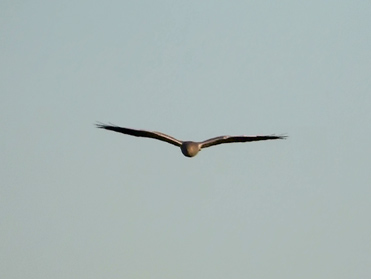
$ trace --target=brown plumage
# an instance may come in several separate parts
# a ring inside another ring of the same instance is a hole
[[[200,142],[186,141],[182,141],[174,138],[170,136],[159,132],[153,131],[139,130],[121,127],[110,125],[100,124],[96,124],[97,128],[99,128],[117,132],[138,137],[144,137],[151,138],[167,142],[176,146],[180,147],[183,154],[188,157],[194,157],[202,148],[206,148],[208,147],[225,143],[242,142],[247,142],[267,140],[284,139],[287,137],[283,136],[269,135],[265,136],[253,135],[249,136],[245,135],[237,136],[228,136],[230,135],[216,137]]]

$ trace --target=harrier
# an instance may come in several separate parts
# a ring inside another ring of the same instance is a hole
[[[285,139],[287,136],[265,135],[267,136],[253,135],[249,136],[245,135],[237,136],[231,136],[229,135],[212,138],[201,142],[187,141],[182,141],[174,138],[170,136],[159,132],[153,131],[139,130],[109,125],[100,124],[96,124],[97,128],[99,128],[117,132],[138,137],[144,137],[151,138],[163,141],[179,147],[184,155],[188,157],[192,157],[196,156],[199,151],[204,148],[225,143],[242,142],[248,142],[266,140]]]

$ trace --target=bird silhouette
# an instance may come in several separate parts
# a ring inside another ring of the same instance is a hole
[[[249,142],[267,140],[284,139],[287,137],[285,136],[267,135],[263,136],[259,135],[248,135],[232,136],[228,135],[212,138],[201,142],[187,141],[182,141],[160,132],[154,131],[139,130],[127,128],[111,125],[107,125],[98,123],[95,127],[138,137],[144,137],[151,138],[166,142],[179,147],[184,155],[188,157],[195,157],[202,148],[206,148],[212,146],[226,143],[241,142]]]

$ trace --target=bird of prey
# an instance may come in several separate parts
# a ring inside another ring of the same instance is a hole
[[[249,135],[234,136],[226,135],[213,138],[201,142],[187,141],[182,141],[174,138],[168,135],[155,131],[138,130],[116,126],[111,125],[107,125],[99,123],[95,125],[99,128],[117,132],[138,137],[144,137],[151,138],[163,141],[179,147],[184,155],[188,157],[192,157],[196,156],[199,151],[204,148],[225,143],[242,142],[248,142],[266,140],[284,139],[287,137],[285,136],[267,135],[263,136],[257,135]]]

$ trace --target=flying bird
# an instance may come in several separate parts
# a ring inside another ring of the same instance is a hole
[[[95,125],[99,128],[117,132],[138,137],[144,137],[151,138],[166,142],[181,148],[182,154],[188,157],[195,157],[202,148],[206,148],[212,146],[226,143],[241,142],[247,142],[267,140],[284,139],[286,138],[286,136],[266,135],[267,136],[254,135],[250,135],[232,136],[228,135],[212,138],[201,142],[187,141],[182,141],[160,132],[154,131],[139,130],[133,129],[110,125],[100,124],[100,123]]]

